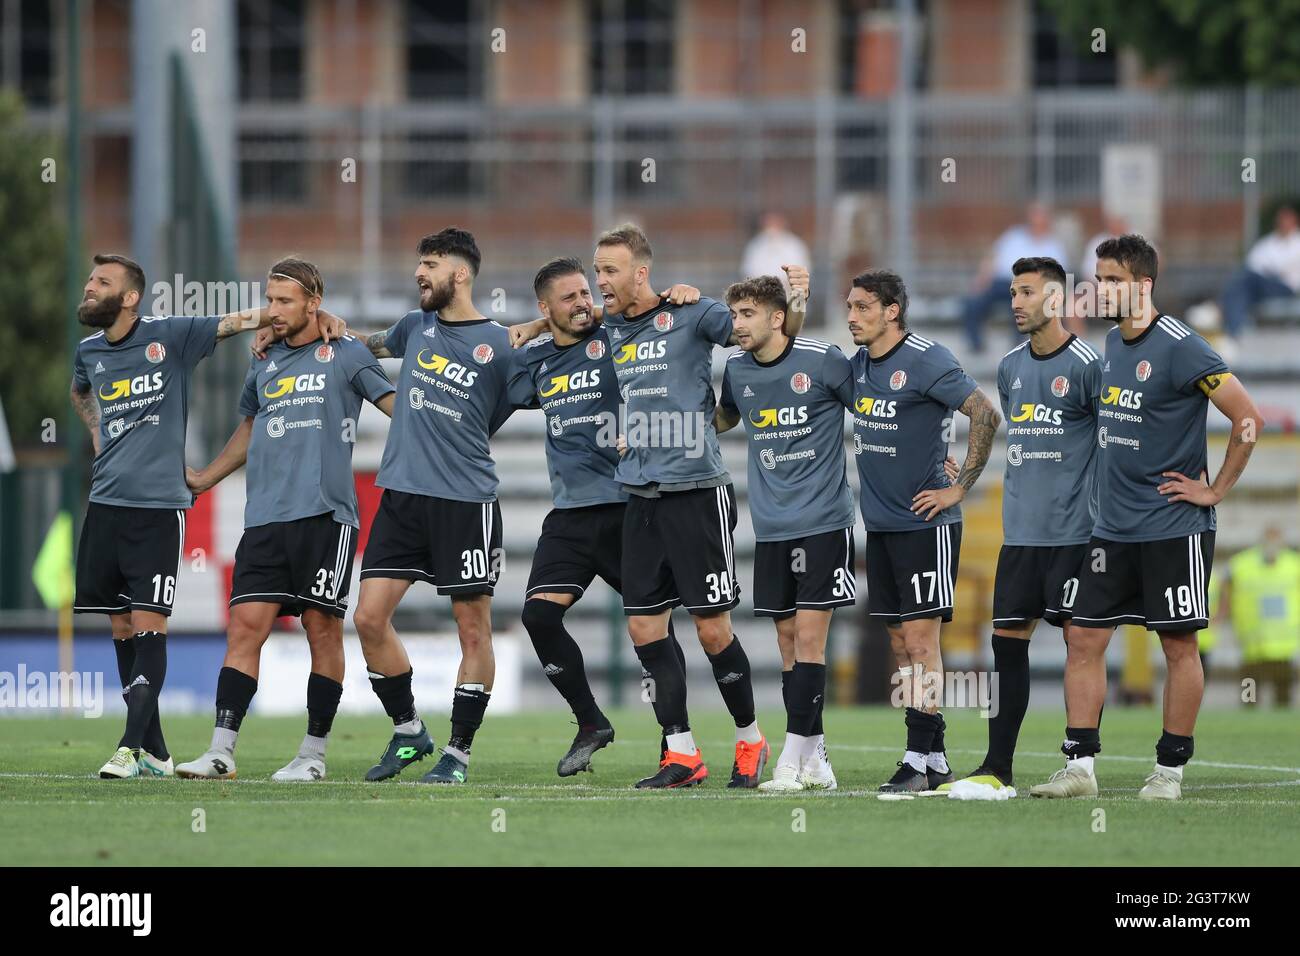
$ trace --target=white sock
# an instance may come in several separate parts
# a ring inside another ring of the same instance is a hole
[[[299,756],[315,757],[323,760],[325,753],[327,737],[318,737],[307,734],[304,738],[299,750]]]
[[[742,741],[751,744],[757,744],[763,739],[756,720],[747,726],[736,728],[736,738],[738,742]]]
[[[924,773],[926,769],[926,765],[927,755],[915,752],[909,750],[905,752],[904,763],[920,773]]]
[[[452,755],[466,765],[470,762],[470,754],[449,745],[443,748],[443,752]]]
[[[396,733],[413,736],[418,734],[423,728],[422,722],[417,715],[413,720],[394,725],[394,729]]]
[[[951,772],[944,752],[932,752],[926,756],[926,765],[928,768],[944,774]]]
[[[1183,777],[1184,766],[1166,766],[1162,765],[1157,762],[1156,769],[1177,777],[1181,781]]]
[[[679,733],[671,734],[667,735],[668,750],[685,755],[691,755],[698,752],[691,731],[686,731]]]
[[[809,743],[813,738],[803,736],[787,732],[782,750],[777,765],[800,768],[804,759],[809,750]]]
[[[829,763],[825,742],[825,734],[818,734],[806,739],[809,741],[805,754],[806,759],[811,760],[815,760],[822,763]]]
[[[210,750],[224,752],[233,756],[239,732],[228,728],[216,727],[213,732]]]
[[[1090,774],[1094,773],[1094,756],[1077,757],[1072,761],[1067,761],[1067,765],[1072,762]]]

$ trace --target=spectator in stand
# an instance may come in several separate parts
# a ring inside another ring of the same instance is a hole
[[[999,236],[982,264],[975,285],[977,291],[963,303],[963,322],[970,345],[977,352],[983,351],[983,325],[990,311],[996,306],[1009,329],[1015,330],[1010,316],[1009,289],[1012,278],[1012,266],[1019,258],[1036,257],[1051,257],[1062,263],[1069,260],[1061,242],[1054,235],[1050,209],[1042,202],[1031,202],[1026,211],[1026,223],[1009,228]]]
[[[788,296],[790,291],[786,275],[782,267],[789,264],[811,264],[808,247],[797,235],[790,231],[785,216],[778,212],[769,212],[762,215],[760,231],[749,241],[744,251],[741,267],[742,278],[770,275],[780,278]]]
[[[1300,222],[1295,204],[1285,203],[1276,209],[1273,231],[1256,242],[1249,252],[1244,266],[1234,274],[1225,287],[1222,296],[1222,311],[1225,331],[1234,339],[1238,339],[1248,323],[1251,311],[1264,300],[1300,295]]]
[[[1077,274],[1074,278],[1074,307],[1064,321],[1069,331],[1081,336],[1087,333],[1088,298],[1095,302],[1096,249],[1103,241],[1125,235],[1132,231],[1123,215],[1108,213],[1104,217],[1102,230],[1088,239],[1083,248]]]

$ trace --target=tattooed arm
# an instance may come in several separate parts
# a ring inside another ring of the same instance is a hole
[[[1232,422],[1232,430],[1223,465],[1212,484],[1207,484],[1205,472],[1194,478],[1175,472],[1164,472],[1163,477],[1171,479],[1158,486],[1158,490],[1171,501],[1187,501],[1205,508],[1218,504],[1241,477],[1257,442],[1264,423],[1261,415],[1245,388],[1235,376],[1225,373],[1207,376],[1198,383],[1199,388],[1208,395],[1211,402]]]
[[[994,436],[1001,421],[1001,416],[986,395],[978,387],[961,406],[960,411],[970,419],[970,429],[967,455],[955,482],[967,492],[973,487],[988,461]]]
[[[925,490],[914,496],[912,511],[930,520],[947,508],[959,503],[973,486],[986,466],[991,451],[992,441],[1002,417],[981,389],[976,388],[958,409],[971,420],[967,455],[954,484],[948,488]]]
[[[269,325],[270,319],[265,308],[254,308],[222,315],[218,326],[217,337],[218,341],[245,331],[260,329]]]
[[[389,358],[393,357],[386,344],[387,338],[387,330],[365,335],[365,344],[373,356],[377,358]]]
[[[71,402],[78,416],[85,424],[90,433],[96,456],[100,453],[100,409],[93,392],[88,388],[84,391],[78,391],[75,381],[70,390],[70,396]]]

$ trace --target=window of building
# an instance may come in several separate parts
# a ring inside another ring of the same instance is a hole
[[[1118,83],[1118,58],[1108,44],[1106,52],[1092,52],[1086,42],[1089,38],[1063,33],[1056,17],[1052,10],[1040,0],[1036,0],[1033,7],[1032,49],[1032,84],[1036,88],[1087,87],[1115,87]]]
[[[52,18],[52,4],[47,0],[0,0],[0,86],[17,91],[29,106],[45,107],[52,105],[54,98],[55,35]]]
[[[666,95],[673,93],[675,56],[675,0],[588,0],[589,58],[589,89],[593,95],[626,96]]]
[[[237,42],[239,99],[243,102],[301,100],[304,94],[305,0],[240,0],[237,7]]]

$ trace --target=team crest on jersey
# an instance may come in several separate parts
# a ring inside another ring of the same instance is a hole
[[[811,386],[811,378],[807,373],[799,372],[793,375],[790,381],[790,386],[793,391],[798,394],[803,394],[807,392]]]
[[[332,346],[327,344],[322,344],[316,349],[314,354],[317,361],[321,363],[327,363],[331,362],[334,356],[334,351]]]
[[[166,350],[162,342],[154,341],[147,346],[145,352],[146,359],[153,364],[161,363],[166,358]]]
[[[1144,382],[1149,379],[1152,372],[1152,366],[1150,362],[1146,360],[1141,360],[1136,367],[1136,376],[1139,382]]]
[[[895,391],[901,390],[905,385],[907,381],[907,376],[905,371],[900,369],[895,371],[890,378],[890,388]]]
[[[660,332],[666,333],[672,329],[674,320],[672,313],[663,313],[656,316],[654,320],[655,328]]]
[[[592,360],[597,360],[605,356],[606,352],[606,348],[604,342],[599,339],[594,339],[587,344],[585,351],[588,358]]]
[[[1051,390],[1054,395],[1059,398],[1065,397],[1069,390],[1069,380],[1064,376],[1057,376],[1053,381],[1051,385]]]
[[[473,357],[476,362],[480,364],[486,364],[492,361],[494,355],[494,351],[490,345],[484,343],[477,346],[473,351]]]

